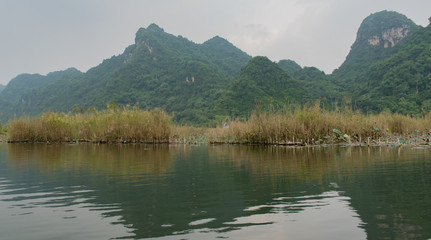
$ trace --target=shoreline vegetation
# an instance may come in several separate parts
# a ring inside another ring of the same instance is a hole
[[[313,106],[298,107],[292,110],[259,112],[251,114],[248,120],[235,119],[213,128],[201,127],[181,126],[173,124],[169,115],[160,109],[144,110],[135,107],[110,105],[106,110],[91,109],[87,112],[77,112],[61,113],[47,112],[36,117],[23,117],[10,120],[6,126],[7,142],[33,142],[56,143],[88,142],[97,143],[171,143],[194,144],[200,143],[219,144],[293,145],[310,145],[337,144],[356,145],[429,146],[431,135],[431,113],[421,117],[414,117],[386,112],[375,115],[366,115],[348,108],[341,110],[323,110],[318,103]]]

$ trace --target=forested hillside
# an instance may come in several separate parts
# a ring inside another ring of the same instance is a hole
[[[82,73],[74,68],[68,68],[70,69],[50,73],[45,76],[38,74],[22,74],[11,80],[5,88],[0,92],[0,121],[5,122],[11,117],[15,115],[19,116],[23,114],[26,107],[35,105],[30,101],[37,97],[37,93],[48,87],[49,85],[58,81],[64,81],[61,79],[68,79],[80,76]]]
[[[343,89],[343,94],[352,100],[354,107],[368,113],[377,113],[383,111],[417,116],[428,113],[431,109],[431,93],[429,89],[431,82],[431,26],[423,27],[418,26],[405,16],[395,12],[382,11],[371,15],[364,20],[358,31],[357,38],[351,50],[344,63],[330,77],[334,82]]]
[[[2,104],[2,120],[4,121],[13,114],[19,114],[36,115],[48,109],[55,111],[69,111],[73,108],[85,110],[91,107],[104,108],[109,104],[115,103],[119,105],[136,104],[143,108],[160,108],[172,114],[176,122],[183,123],[205,124],[215,120],[213,108],[215,102],[225,90],[233,78],[239,74],[241,67],[245,65],[251,57],[221,37],[215,37],[202,44],[196,44],[180,36],[174,36],[165,32],[159,26],[152,24],[146,29],[142,28],[136,33],[135,44],[126,48],[123,54],[106,59],[98,66],[81,75],[59,78],[43,87],[33,87],[31,92],[25,91],[15,96],[17,99],[11,99],[11,103]],[[44,80],[48,77],[39,76]],[[14,81],[9,84],[13,86]]]
[[[247,116],[257,107],[265,109],[272,107],[279,110],[289,103],[299,104],[304,103],[310,98],[309,94],[299,82],[291,77],[275,63],[264,57],[253,57],[241,71],[240,75],[230,84],[227,90],[218,101],[217,108],[221,114],[225,114],[228,109],[227,116]]]
[[[36,115],[48,110],[55,111],[86,111],[91,108],[102,109],[111,104],[118,105],[137,105],[145,109],[160,108],[171,114],[173,121],[181,124],[208,125],[218,124],[229,118],[246,117],[255,110],[281,109],[290,104],[300,105],[309,104],[319,101],[324,108],[333,108],[345,102],[351,102],[353,107],[364,112],[375,113],[385,111],[414,115],[424,114],[431,111],[431,26],[424,27],[418,26],[404,15],[395,12],[383,11],[371,15],[365,19],[359,28],[356,39],[344,63],[330,75],[314,67],[302,67],[293,60],[282,60],[277,63],[265,57],[252,57],[221,37],[217,36],[201,44],[197,44],[183,37],[171,35],[155,24],[137,30],[134,44],[127,47],[122,54],[106,59],[99,65],[83,73],[73,68],[43,76],[38,74],[22,74],[11,80],[4,90],[0,92],[0,118],[4,123],[13,116]]]
[[[366,72],[370,70],[376,63],[389,57],[398,51],[405,43],[407,38],[420,28],[416,24],[405,16],[396,12],[383,11],[371,15],[364,19],[357,32],[357,36],[346,59],[340,67],[334,71],[331,77],[337,85],[341,86],[348,92],[364,84],[367,77]]]
[[[431,26],[421,29],[416,32],[408,39],[403,47],[390,57],[375,64],[371,70],[367,72],[366,84],[355,92],[354,97],[359,108],[372,112],[379,112],[385,110],[405,114],[418,115],[425,114],[431,111]]]

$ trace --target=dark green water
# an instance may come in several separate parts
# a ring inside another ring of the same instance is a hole
[[[258,239],[431,239],[431,149],[403,149],[384,147],[325,147],[301,148],[234,146],[132,145],[60,145],[4,144],[0,146],[0,239]]]

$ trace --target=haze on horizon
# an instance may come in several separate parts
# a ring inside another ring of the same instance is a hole
[[[431,0],[395,0],[391,1],[383,0],[275,0],[259,1],[255,0],[219,1],[197,0],[168,0],[164,1],[148,0],[129,0],[125,1],[105,0],[42,0],[38,1],[26,0],[0,0],[0,29],[1,33],[0,56],[0,84],[5,84],[20,73],[37,73],[44,74],[73,67],[85,72],[90,68],[99,65],[103,60],[122,53],[127,46],[133,44],[136,31],[141,27],[145,27],[154,22],[170,34],[181,35],[194,42],[201,43],[217,35],[226,39],[251,56],[264,55],[275,61],[291,59],[303,66],[313,66],[330,73],[341,65],[348,53],[356,37],[356,33],[363,19],[373,13],[385,10],[396,11],[405,15],[419,25],[426,26],[430,16]]]

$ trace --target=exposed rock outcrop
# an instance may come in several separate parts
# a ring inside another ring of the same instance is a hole
[[[384,31],[379,35],[372,36],[372,37],[368,39],[368,43],[373,46],[378,46],[383,43],[384,48],[393,47],[402,40],[406,37],[408,36],[411,31],[411,27],[408,25],[402,25],[404,26],[388,29]]]

